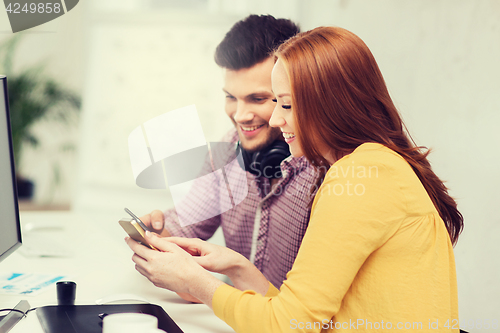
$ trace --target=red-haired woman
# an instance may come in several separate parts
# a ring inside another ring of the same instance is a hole
[[[235,252],[197,240],[177,238],[163,239],[149,235],[151,244],[165,252],[155,252],[128,240],[129,244],[136,253],[133,259],[138,270],[158,286],[180,292],[188,292],[212,307],[215,313],[238,332],[267,332],[372,331],[381,329],[420,330],[437,332],[458,330],[458,305],[455,266],[452,244],[456,243],[463,226],[463,219],[442,181],[432,171],[425,152],[414,144],[406,132],[400,116],[391,99],[380,71],[368,47],[354,34],[341,28],[321,27],[292,38],[276,51],[277,61],[272,74],[273,89],[278,101],[270,123],[280,127],[294,157],[305,156],[319,171],[318,190],[314,198],[309,225],[293,267],[279,291],[273,287],[248,260]],[[229,275],[235,287],[224,284],[201,268]]]

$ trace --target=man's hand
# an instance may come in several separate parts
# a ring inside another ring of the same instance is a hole
[[[169,230],[164,229],[164,216],[162,211],[160,210],[155,210],[148,214],[141,217],[140,216],[141,221],[149,228],[156,233],[162,236],[163,237],[168,237],[172,235],[167,231]]]

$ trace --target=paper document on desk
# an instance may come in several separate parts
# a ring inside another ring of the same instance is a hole
[[[63,275],[28,273],[0,273],[0,294],[15,295],[37,295],[50,288],[57,282],[68,277]]]

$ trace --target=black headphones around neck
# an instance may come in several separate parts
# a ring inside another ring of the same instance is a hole
[[[268,179],[281,178],[282,176],[280,165],[282,161],[290,155],[289,147],[286,142],[279,140],[275,140],[268,146],[259,151],[249,152],[242,148],[239,141],[237,142],[236,150],[237,156],[241,150],[242,156],[242,160],[238,157],[238,162],[243,169],[257,176],[263,176]]]

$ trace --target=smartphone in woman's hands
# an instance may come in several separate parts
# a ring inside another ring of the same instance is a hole
[[[158,250],[155,248],[146,241],[145,236],[146,231],[150,231],[149,230],[140,219],[136,216],[129,210],[126,207],[125,210],[132,218],[123,218],[118,222],[131,238],[144,245],[152,249]]]

